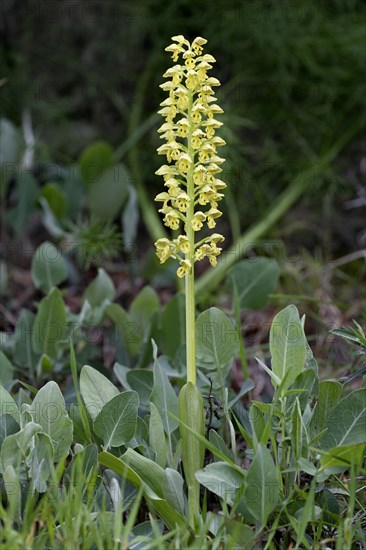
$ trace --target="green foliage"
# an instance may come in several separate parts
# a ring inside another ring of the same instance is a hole
[[[114,370],[124,389],[120,390],[99,371],[89,366],[83,366],[80,376],[80,393],[68,412],[61,392],[56,382],[49,382],[38,391],[32,401],[20,392],[13,396],[0,385],[0,473],[2,544],[8,543],[16,533],[20,542],[27,536],[34,548],[51,544],[58,524],[58,539],[65,544],[78,534],[86,541],[98,540],[97,529],[102,529],[105,540],[113,540],[117,528],[129,541],[140,540],[147,544],[165,543],[187,548],[192,544],[190,529],[195,529],[195,544],[208,548],[210,538],[223,543],[236,540],[244,548],[255,548],[265,539],[269,548],[275,538],[297,547],[316,548],[335,528],[345,547],[363,540],[360,527],[364,512],[357,477],[364,474],[366,392],[363,388],[347,394],[338,382],[331,380],[318,381],[317,371],[306,366],[305,337],[296,307],[289,306],[274,316],[271,334],[272,369],[277,380],[272,402],[250,401],[245,412],[234,397],[222,392],[224,413],[216,429],[205,430],[201,392],[205,387],[205,372],[221,372],[221,381],[226,379],[226,366],[238,352],[237,344],[227,346],[226,331],[233,332],[230,320],[214,308],[203,312],[198,326],[202,328],[205,321],[208,340],[196,334],[203,366],[199,377],[202,389],[183,387],[178,400],[181,377],[154,348],[154,368],[128,368],[117,364]],[[157,313],[154,294],[148,288],[131,308],[142,333],[149,326],[144,321]],[[186,486],[202,487],[203,497],[190,518]],[[138,523],[136,503],[151,514],[151,523]],[[351,529],[347,526],[351,508],[357,508],[357,519]],[[36,534],[31,529],[35,514],[44,519]],[[211,340],[214,324],[223,326],[224,333],[216,332],[216,341]],[[71,363],[74,380],[77,385],[76,361],[71,351]],[[78,502],[69,512],[62,502]],[[60,491],[58,500],[51,499],[55,486]],[[349,476],[350,486],[345,490],[344,476]],[[141,316],[146,299],[147,317]]]
[[[54,457],[55,461],[59,461],[68,454],[70,446],[72,442],[72,423],[68,416],[65,406],[65,402],[61,392],[58,386],[55,382],[50,381],[44,387],[40,389],[33,401],[32,406],[28,409],[34,422],[40,425],[44,434],[48,435],[54,446]]]
[[[256,450],[255,455],[246,477],[244,493],[243,495],[245,504],[249,512],[255,519],[258,523],[259,528],[263,529],[267,522],[268,516],[275,509],[280,497],[280,489],[277,471],[269,450],[260,443]]]
[[[63,282],[67,277],[67,269],[64,259],[57,249],[52,243],[46,241],[41,244],[35,252],[32,259],[32,278],[35,286],[46,294],[54,287]]]
[[[90,284],[86,289],[83,295],[83,300],[88,302],[92,307],[98,307],[103,306],[104,303],[112,301],[115,297],[115,289],[112,281],[104,269],[100,268],[99,267],[97,276]]]
[[[38,188],[37,183],[32,174],[24,170],[20,169],[16,174],[16,194],[17,198],[16,205],[8,210],[6,215],[7,221],[14,230],[16,234],[21,235],[23,232],[34,210],[38,194]]]
[[[304,368],[306,353],[306,341],[302,325],[296,307],[290,305],[275,316],[272,323],[270,334],[270,347],[272,362],[272,371],[279,381],[282,391],[292,384]]]
[[[261,257],[257,257],[252,260],[244,260],[236,264],[229,272],[227,276],[228,280],[237,291],[239,305],[241,309],[252,309],[265,307],[268,303],[269,296],[275,289],[278,281],[279,273],[279,264],[273,259]]]
[[[196,438],[196,433],[203,437],[205,426],[203,407],[203,401],[201,393],[197,386],[188,381],[182,388],[179,394],[178,408],[179,412],[180,430],[182,445],[182,462],[184,470],[185,478],[188,488],[188,501],[189,521],[191,526],[198,525],[200,516],[198,507],[199,497],[199,490],[198,481],[196,478],[196,472],[202,468],[204,461],[204,446],[200,440]]]
[[[54,183],[48,183],[42,187],[40,197],[43,197],[47,202],[49,207],[57,220],[61,220],[66,217],[67,211],[67,201],[64,192]]]
[[[6,194],[6,192],[11,173],[9,173],[9,167],[12,168],[11,172],[13,172],[15,163],[19,160],[20,153],[22,146],[22,139],[19,132],[12,122],[2,117],[0,120],[0,198],[3,198]]]
[[[365,439],[366,411],[366,392],[362,389],[350,394],[339,402],[334,408],[331,414],[329,415],[325,424],[325,433],[319,442],[320,448],[326,450],[336,447],[340,447],[344,445],[363,443]]]
[[[88,192],[88,204],[92,217],[102,222],[107,222],[114,219],[120,211],[128,196],[129,175],[124,165],[119,164],[103,172],[99,179],[90,185]]]
[[[0,384],[4,386],[6,386],[12,382],[14,370],[13,366],[5,354],[0,350]]]
[[[85,405],[90,416],[94,421],[105,405],[111,400],[119,394],[118,389],[105,377],[95,369],[87,365],[85,365],[82,369],[80,376],[80,389]]]
[[[84,183],[88,188],[93,183],[100,178],[102,173],[113,165],[113,149],[107,142],[101,141],[96,141],[84,150],[79,160],[80,172]]]
[[[219,370],[231,361],[239,352],[239,343],[237,333],[232,323],[222,311],[217,308],[211,308],[197,317],[196,325],[197,351],[198,364],[205,369],[214,369]]]
[[[94,429],[96,434],[102,439],[105,450],[111,447],[117,447],[128,444],[134,435],[136,430],[138,401],[138,396],[136,392],[124,392],[106,403],[94,421]]]
[[[178,427],[177,421],[168,414],[171,413],[177,416],[178,410],[178,400],[173,388],[166,374],[156,358],[154,368],[154,385],[150,397],[151,401],[155,406],[161,415],[165,432],[169,434]]]
[[[6,2],[4,16],[11,22],[1,55],[3,103],[0,124],[0,196],[3,203],[4,251],[0,263],[1,324],[0,345],[0,547],[13,549],[112,548],[265,548],[353,549],[365,547],[366,404],[365,389],[365,332],[359,323],[330,331],[338,338],[315,360],[304,333],[304,320],[293,305],[274,316],[269,341],[254,345],[260,366],[273,383],[273,395],[259,391],[256,367],[252,365],[253,348],[245,349],[241,321],[252,318],[248,310],[267,307],[270,299],[289,303],[288,288],[292,286],[297,305],[306,293],[309,343],[314,344],[314,322],[329,324],[325,314],[317,319],[315,278],[325,292],[337,292],[337,304],[349,319],[349,296],[332,287],[335,278],[351,283],[362,302],[363,266],[325,266],[303,255],[299,264],[286,261],[286,244],[316,247],[332,242],[332,254],[344,255],[344,245],[359,243],[357,213],[344,225],[343,208],[359,187],[359,158],[365,91],[361,77],[364,66],[363,2],[359,1],[326,3],[304,0],[293,5],[264,2],[239,3],[235,0],[200,3],[176,2],[110,3],[96,0],[87,15],[103,14],[94,25],[80,8],[54,11],[53,2],[20,18],[13,2]],[[200,301],[227,276],[220,302],[228,309],[199,310],[196,333],[199,392],[194,397],[184,388],[186,333],[183,293],[170,294],[170,272],[153,267],[160,296],[149,285],[137,290],[152,271],[142,270],[150,240],[164,236],[151,200],[157,189],[154,161],[156,114],[151,114],[161,99],[158,84],[167,64],[162,45],[167,43],[172,25],[183,33],[205,35],[218,62],[227,149],[223,179],[228,182],[224,215],[217,229],[227,235],[226,217],[234,239],[218,269],[199,276],[197,297]],[[348,366],[341,351],[342,369],[350,367],[348,376],[337,381],[338,373],[330,370],[342,339],[353,347],[354,363]],[[33,247],[31,278],[25,277],[32,258],[12,258],[21,242]],[[194,521],[189,516],[188,485],[195,486],[198,499]],[[34,91],[34,73],[44,88],[55,90],[58,102]],[[67,37],[58,48],[59,35],[68,17],[76,17]],[[39,63],[38,44],[47,44],[54,56]],[[90,87],[91,77],[99,98],[77,93]],[[256,257],[237,262],[257,242]],[[326,227],[319,240],[312,215]],[[83,59],[75,55],[75,44],[85,44]],[[255,320],[266,335],[262,311]],[[242,383],[236,368],[240,360],[245,377]],[[287,213],[285,225],[270,230]],[[331,233],[331,212],[338,234]],[[55,65],[63,76],[55,80]],[[272,315],[273,302],[263,315]]]
[[[117,226],[110,223],[111,222],[104,223],[100,221],[92,220],[81,222],[68,224],[71,233],[69,240],[75,251],[78,264],[86,269],[90,268],[91,265],[100,266],[106,260],[111,260],[117,257],[121,248],[122,238],[121,234],[118,230]]]
[[[57,356],[58,352],[58,342],[64,338],[64,334],[66,322],[66,311],[64,302],[60,290],[53,287],[45,298],[43,298],[39,306],[37,314],[34,321],[33,342],[33,348],[35,352],[42,355],[46,355],[52,358]]]

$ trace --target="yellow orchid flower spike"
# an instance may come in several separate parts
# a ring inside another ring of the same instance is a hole
[[[216,59],[208,54],[203,54],[203,47],[207,42],[203,37],[196,37],[191,44],[182,34],[172,38],[173,43],[165,49],[171,52],[174,66],[168,69],[164,75],[168,80],[160,86],[170,94],[161,104],[162,108],[159,112],[166,119],[158,131],[165,143],[158,148],[158,154],[166,156],[168,164],[162,166],[156,173],[164,176],[165,184],[169,189],[167,193],[159,193],[155,200],[164,202],[160,211],[164,216],[164,224],[173,229],[182,229],[184,235],[188,240],[189,246],[172,245],[170,249],[178,253],[174,256],[179,263],[177,270],[178,277],[193,276],[194,262],[208,257],[213,266],[222,248],[214,247],[209,235],[197,245],[195,241],[195,234],[206,226],[212,230],[216,224],[215,219],[222,215],[217,205],[223,196],[221,192],[227,185],[216,177],[222,170],[219,165],[225,161],[217,155],[217,147],[225,144],[223,139],[215,135],[216,131],[222,124],[213,117],[223,112],[216,102],[213,87],[221,84],[216,78],[207,75]],[[165,240],[155,242],[160,262],[164,263],[173,254],[161,254],[162,245],[166,245]],[[208,245],[204,249],[208,253],[196,253],[203,244]],[[202,210],[202,206],[206,206],[206,212]]]
[[[222,249],[217,245],[224,240],[224,236],[208,231],[215,228],[217,219],[222,214],[218,207],[226,185],[218,176],[222,171],[221,165],[224,161],[216,150],[226,142],[215,133],[223,125],[215,118],[224,111],[218,106],[213,88],[220,85],[219,80],[208,75],[216,59],[202,50],[208,40],[198,36],[191,44],[182,34],[172,37],[173,43],[165,49],[171,53],[174,65],[165,72],[164,77],[168,80],[160,86],[169,95],[161,104],[160,114],[164,117],[164,122],[158,131],[163,143],[158,149],[158,154],[166,157],[166,163],[157,170],[156,174],[164,177],[164,185],[168,191],[159,193],[155,200],[163,204],[159,211],[164,215],[164,224],[173,230],[178,230],[181,234],[175,239],[162,238],[155,243],[157,254],[162,264],[171,257],[178,262],[177,277],[185,279],[187,363],[187,382],[181,390],[179,397],[179,415],[182,422],[203,435],[205,424],[202,397],[196,383],[195,318],[194,264],[207,258],[213,268]],[[188,489],[189,511],[190,521],[192,526],[198,517],[199,505],[199,488],[194,473],[203,466],[204,449],[194,436],[181,426],[183,463]],[[204,235],[197,238],[200,231],[204,231]]]
[[[160,262],[164,263],[170,257],[178,261],[177,276],[186,278],[187,316],[194,317],[194,262],[208,258],[212,266],[216,265],[217,257],[222,249],[216,245],[225,238],[215,233],[215,242],[209,234],[197,243],[196,238],[197,233],[205,228],[214,229],[216,225],[216,219],[222,215],[217,203],[224,197],[222,191],[227,185],[216,176],[223,170],[220,166],[225,160],[217,155],[218,148],[226,142],[215,133],[223,124],[214,118],[223,112],[217,103],[213,87],[220,85],[220,81],[208,74],[216,60],[212,55],[203,53],[203,47],[208,41],[201,37],[196,37],[191,44],[182,34],[172,37],[173,43],[165,49],[171,53],[174,65],[167,70],[164,75],[168,80],[161,85],[162,89],[168,92],[168,97],[161,104],[162,109],[158,112],[166,119],[158,131],[164,142],[158,149],[158,154],[166,157],[167,162],[155,174],[163,176],[168,191],[158,194],[155,200],[164,203],[160,211],[164,216],[163,220],[166,226],[174,230],[182,230],[181,236],[176,240],[159,239],[155,244]],[[194,351],[187,340],[188,356],[188,379],[195,383],[196,379]]]

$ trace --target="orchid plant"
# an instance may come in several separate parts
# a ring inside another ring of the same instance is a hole
[[[167,79],[160,87],[170,95],[162,102],[159,113],[166,119],[158,131],[165,143],[158,148],[158,153],[166,157],[167,162],[158,169],[156,174],[163,176],[167,190],[158,194],[154,200],[163,203],[159,211],[164,215],[163,221],[170,229],[181,232],[175,239],[161,238],[155,243],[157,254],[162,264],[171,258],[179,262],[177,277],[185,278],[187,373],[187,382],[180,392],[179,401],[179,413],[181,425],[183,463],[188,489],[190,519],[192,524],[199,515],[199,486],[194,473],[203,466],[204,450],[201,444],[187,427],[203,435],[205,426],[202,396],[196,385],[195,312],[194,263],[208,258],[211,266],[216,266],[218,256],[222,249],[218,246],[225,238],[219,233],[204,234],[197,238],[198,233],[206,229],[213,230],[216,225],[216,221],[222,214],[218,207],[226,185],[218,176],[222,171],[221,164],[225,161],[217,153],[218,147],[225,145],[225,141],[215,133],[223,124],[215,118],[224,111],[217,104],[214,88],[220,85],[219,80],[209,75],[215,61],[213,56],[203,52],[203,47],[208,41],[198,36],[191,43],[181,35],[172,37],[173,43],[165,49],[171,53],[174,64],[163,76]]]

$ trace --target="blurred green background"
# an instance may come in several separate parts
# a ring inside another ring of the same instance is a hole
[[[141,243],[150,245],[160,229],[151,210],[156,210],[152,200],[162,182],[154,173],[161,161],[156,152],[159,142],[156,130],[160,121],[156,111],[164,96],[159,87],[163,73],[172,61],[164,50],[172,35],[183,34],[190,39],[200,35],[208,39],[208,49],[217,59],[214,73],[222,82],[218,100],[224,110],[222,136],[227,141],[224,179],[229,183],[225,201],[226,214],[221,221],[228,243],[233,242],[251,225],[266,217],[280,194],[311,167],[316,169],[305,188],[281,222],[265,235],[307,250],[314,261],[326,261],[355,252],[365,248],[365,92],[365,4],[364,0],[233,1],[176,1],[64,0],[4,0],[2,4],[0,79],[2,130],[2,145],[15,141],[18,148],[11,158],[25,161],[37,185],[20,212],[16,210],[22,191],[14,182],[14,174],[3,178],[3,205],[17,213],[17,222],[9,220],[18,237],[29,230],[30,205],[39,205],[39,193],[50,182],[58,185],[65,203],[62,213],[51,207],[55,216],[80,225],[80,214],[85,207],[85,193],[75,190],[80,183],[74,169],[86,148],[97,141],[107,142],[113,150],[113,163],[121,162],[130,188],[137,189],[140,215],[136,250],[145,251]],[[58,190],[50,203],[58,204]]]

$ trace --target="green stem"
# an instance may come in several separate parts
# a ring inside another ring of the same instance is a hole
[[[194,284],[194,280],[193,265],[192,268],[192,273],[186,276],[186,327],[187,349],[187,382],[192,382],[195,386],[196,382],[196,373],[195,350],[195,307]]]
[[[196,384],[196,361],[195,308],[194,252],[195,236],[192,221],[194,214],[194,182],[193,178],[194,168],[194,149],[192,145],[192,136],[194,129],[194,124],[191,119],[191,115],[193,103],[193,93],[189,93],[189,102],[187,116],[189,123],[187,142],[187,153],[192,161],[187,174],[187,193],[190,198],[186,215],[185,231],[190,245],[189,249],[184,258],[190,262],[191,270],[185,275],[186,325],[187,382],[182,388],[179,397],[179,418],[199,434],[204,435],[205,425],[202,396]],[[181,427],[182,445],[182,454],[183,466],[188,489],[188,509],[189,523],[193,529],[199,524],[200,512],[200,487],[198,482],[195,478],[195,472],[203,467],[204,459],[204,446],[188,433],[185,427]]]
[[[191,120],[191,113],[193,100],[192,93],[189,94],[189,103],[187,117],[189,121],[189,129],[187,138],[188,150],[188,155],[192,160],[191,166],[187,175],[187,194],[191,199],[189,203],[187,214],[186,233],[190,245],[190,249],[185,258],[190,262],[192,267],[191,272],[187,274],[185,283],[186,289],[185,299],[186,301],[186,330],[187,352],[187,382],[192,382],[195,386],[196,382],[196,357],[195,342],[196,338],[195,333],[195,294],[194,271],[194,256],[195,236],[191,221],[194,215],[194,183],[193,179],[194,163],[194,150],[192,146],[192,134],[194,129]]]

